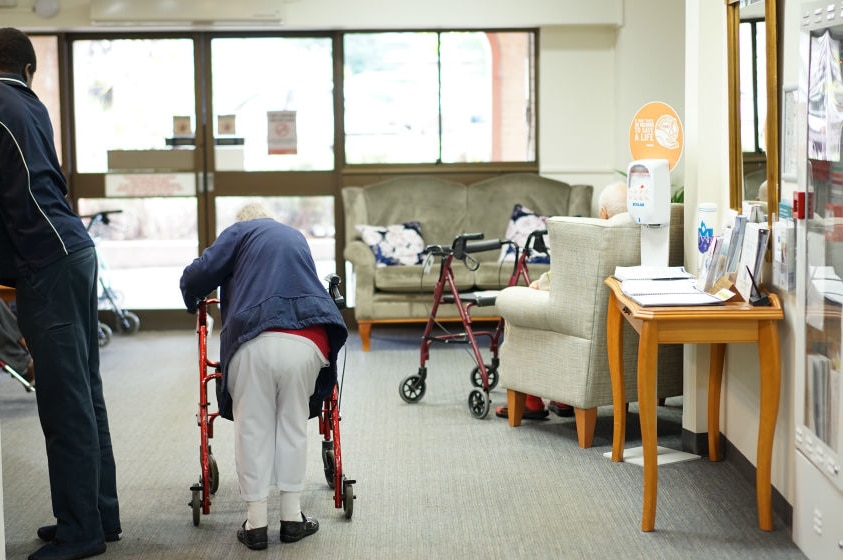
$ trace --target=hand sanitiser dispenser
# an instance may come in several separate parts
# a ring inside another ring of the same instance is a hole
[[[641,226],[641,264],[647,266],[667,266],[669,249],[670,199],[670,176],[668,159],[644,159],[631,162],[627,170],[627,206],[630,217]]]

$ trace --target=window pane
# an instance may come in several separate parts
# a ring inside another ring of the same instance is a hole
[[[374,163],[399,163],[535,161],[534,32],[475,32],[425,33],[406,32],[402,33],[359,33],[345,35],[345,113],[346,161],[351,164]]]
[[[163,198],[102,199],[79,199],[78,204],[79,213],[84,216],[107,210],[123,210],[118,214],[110,215],[110,225],[93,228],[91,233],[96,242],[101,264],[106,270],[100,273],[118,296],[121,308],[129,309],[178,309],[184,306],[179,289],[179,280],[183,270],[198,254],[198,241],[195,197],[169,197]],[[101,301],[101,308],[109,309],[107,301]]]
[[[766,133],[764,126],[766,119],[766,61],[765,30],[764,26],[753,22],[740,23],[739,29],[740,75],[740,115],[742,152],[765,152]]]
[[[53,129],[55,146],[60,164],[62,161],[61,124],[61,113],[59,85],[58,41],[56,35],[42,36],[31,35],[30,38],[36,54],[36,71],[33,77],[32,89],[47,108]]]
[[[306,237],[316,264],[317,272],[321,278],[336,272],[335,253],[334,198],[329,196],[289,196],[267,197],[226,196],[215,198],[217,234],[236,221],[236,214],[247,203],[261,203],[279,221],[301,231]]]
[[[331,40],[327,38],[218,38],[212,40],[213,126],[217,142],[226,144],[215,147],[216,170],[279,171],[331,170],[334,166],[333,70]],[[285,112],[284,133],[273,134],[274,145],[270,145],[269,136],[274,129],[269,126],[269,113]]]
[[[441,34],[442,94],[442,161],[448,163],[518,161],[535,161],[533,84],[533,34],[526,32],[462,32]]]
[[[345,70],[344,87],[346,161],[353,164],[376,163],[434,163],[439,160],[439,87],[437,53],[437,33],[353,33],[344,35]]]
[[[99,173],[108,171],[108,150],[133,150],[168,149],[167,140],[174,136],[174,116],[183,116],[190,119],[188,135],[192,136],[196,125],[194,93],[194,52],[193,41],[189,39],[121,39],[117,40],[79,40],[73,42],[74,104],[78,171],[84,173]]]

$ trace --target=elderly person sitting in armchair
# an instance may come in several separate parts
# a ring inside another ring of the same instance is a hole
[[[599,198],[599,218],[608,219],[617,214],[627,211],[627,182],[617,182],[607,185],[601,192]],[[548,409],[561,417],[569,417],[573,415],[573,410],[570,405],[550,400],[546,408],[543,399],[534,395],[527,395],[523,419],[540,420],[545,419],[549,414]],[[550,271],[544,273],[536,280],[531,283],[530,287],[535,289],[550,290],[550,284],[549,277]],[[508,418],[508,408],[504,406],[498,406],[495,412],[496,416],[502,418]]]

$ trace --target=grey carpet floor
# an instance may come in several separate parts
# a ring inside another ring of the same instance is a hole
[[[399,382],[418,370],[420,328],[374,329],[371,353],[361,353],[359,339],[353,334],[346,349],[341,432],[344,474],[357,481],[352,519],[336,508],[323,474],[317,422],[311,421],[310,459],[302,509],[321,520],[319,533],[294,544],[279,544],[277,520],[270,524],[270,545],[266,552],[248,551],[234,536],[246,513],[236,489],[231,423],[217,421],[212,443],[221,478],[209,515],[203,515],[199,526],[192,525],[189,488],[199,477],[199,431],[195,417],[198,399],[198,354],[193,331],[141,331],[133,336],[117,336],[102,352],[102,369],[116,454],[124,536],[120,542],[109,544],[104,559],[390,558],[524,558],[551,555],[558,558],[763,559],[805,558],[792,542],[789,528],[777,519],[772,533],[757,529],[754,487],[728,460],[715,464],[702,459],[660,467],[656,532],[640,532],[643,470],[632,463],[613,463],[602,454],[611,450],[612,409],[600,409],[593,448],[579,449],[573,419],[552,416],[547,421],[526,421],[517,429],[492,414],[481,421],[470,416],[467,405],[473,359],[462,345],[437,345],[432,348],[426,396],[417,404],[406,404],[398,395]],[[34,398],[8,377],[0,377],[0,417],[7,558],[21,560],[40,545],[34,529],[52,521],[44,449]],[[678,448],[681,434],[681,399],[672,399],[659,410],[659,445]],[[629,410],[627,447],[640,445],[635,404]],[[492,391],[493,407],[505,403],[505,389]],[[270,500],[270,520],[277,519],[277,504]]]

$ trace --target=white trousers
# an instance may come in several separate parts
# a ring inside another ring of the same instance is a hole
[[[284,492],[299,492],[303,489],[306,470],[307,426],[309,411],[309,397],[313,393],[319,370],[329,364],[315,344],[308,339],[287,333],[266,332],[242,345],[233,356],[229,365],[227,382],[233,403],[235,443],[235,461],[241,498],[249,502],[267,499],[271,485]]]

